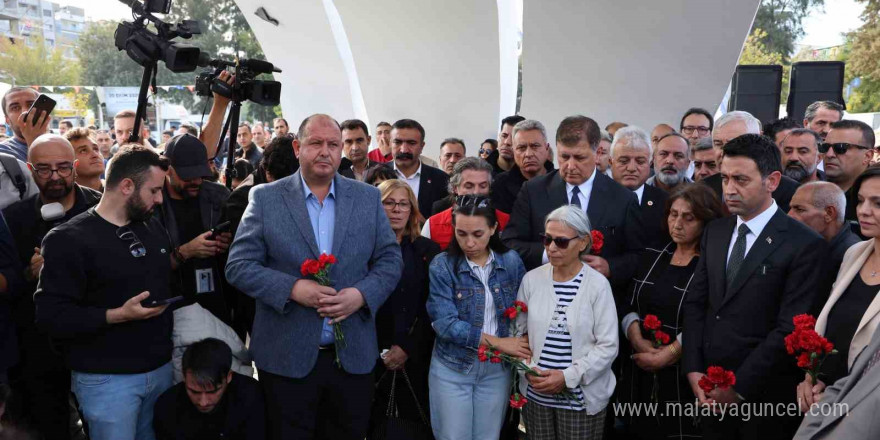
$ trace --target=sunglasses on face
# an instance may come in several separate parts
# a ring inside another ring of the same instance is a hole
[[[856,144],[846,143],[823,143],[825,142],[818,144],[818,152],[823,154],[827,153],[829,149],[833,149],[834,153],[838,155],[842,155],[847,153],[848,149],[852,147],[865,150],[870,148]]]
[[[133,231],[127,226],[121,226],[116,232],[119,239],[126,241],[133,241],[129,248],[132,256],[136,258],[144,257],[147,252],[146,248]]]
[[[542,237],[543,243],[545,247],[549,247],[554,242],[559,249],[567,249],[571,241],[580,238],[580,236],[570,237],[571,238],[559,237],[555,237],[555,238],[550,235],[541,232],[540,236]]]

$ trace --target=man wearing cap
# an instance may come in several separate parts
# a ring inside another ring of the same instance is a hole
[[[205,180],[212,175],[208,162],[207,150],[199,139],[189,134],[180,134],[171,139],[166,146],[164,154],[170,165],[163,191],[163,204],[154,212],[168,232],[175,256],[182,262],[175,274],[175,281],[180,283],[184,296],[189,296],[224,322],[231,324],[231,311],[223,297],[221,276],[224,263],[220,257],[225,254],[231,241],[231,233],[221,233],[212,238],[211,229],[221,223],[221,211],[230,193],[223,185]]]

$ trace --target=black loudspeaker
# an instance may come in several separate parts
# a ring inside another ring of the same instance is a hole
[[[789,116],[798,121],[803,119],[807,107],[817,101],[832,101],[845,106],[843,95],[843,88],[845,63],[838,61],[829,61],[827,62],[797,62],[792,65],[790,88],[787,105],[787,112]]]
[[[738,65],[733,76],[731,86],[731,94],[728,104],[728,111],[740,110],[749,112],[763,123],[770,122],[778,119],[780,103],[782,74],[782,65]]]

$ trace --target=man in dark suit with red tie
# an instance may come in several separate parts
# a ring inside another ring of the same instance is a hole
[[[804,376],[786,351],[783,338],[794,330],[792,319],[797,314],[808,313],[816,296],[826,285],[828,245],[818,234],[787,216],[772,198],[782,176],[779,150],[771,139],[757,134],[744,134],[725,144],[721,172],[725,203],[733,216],[710,222],[703,232],[700,259],[684,307],[683,368],[699,403],[726,405],[726,416],[703,416],[700,423],[707,439],[778,439],[791,438],[798,426],[800,418],[786,413],[767,414],[767,403],[778,409],[795,403],[794,387]],[[720,366],[735,373],[735,386],[704,393],[697,384],[709,366]],[[751,418],[741,417],[748,410]]]

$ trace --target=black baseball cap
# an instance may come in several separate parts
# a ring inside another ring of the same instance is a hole
[[[177,174],[183,179],[186,180],[202,177],[211,177],[212,173],[208,163],[207,153],[206,148],[202,142],[194,136],[189,134],[181,134],[172,138],[166,145],[163,155],[167,158]]]

